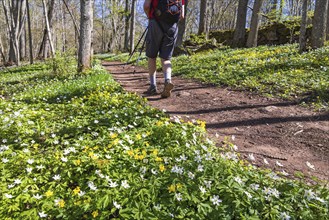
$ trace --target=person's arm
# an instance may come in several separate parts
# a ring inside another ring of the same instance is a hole
[[[185,0],[182,0],[182,8],[181,15],[180,19],[184,19],[185,15]]]
[[[147,17],[149,17],[150,12],[151,8],[151,0],[146,0],[144,1],[144,5],[143,8],[144,6],[144,11]]]

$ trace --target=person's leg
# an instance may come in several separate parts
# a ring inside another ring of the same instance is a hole
[[[150,85],[156,87],[156,58],[148,58],[148,67],[149,73]]]
[[[161,59],[162,64],[162,68],[164,76],[165,81],[163,93],[162,91],[161,96],[163,98],[167,98],[171,96],[171,92],[174,86],[171,82],[171,78],[172,68],[171,61],[168,59]]]
[[[151,19],[149,22],[148,32],[146,36],[146,55],[148,58],[148,67],[150,83],[150,87],[148,89],[145,93],[149,95],[152,95],[157,94],[156,83],[156,59],[158,55],[159,49],[160,51],[160,46],[162,39],[162,35],[159,29],[158,25],[155,20]]]
[[[165,30],[167,30],[162,42],[159,55],[161,59],[162,64],[162,68],[165,80],[165,84],[164,89],[160,97],[167,98],[171,96],[171,92],[174,87],[174,86],[171,81],[172,69],[171,61],[170,60],[173,54],[175,42],[176,42],[178,31],[177,24],[169,25],[162,24],[165,28]]]
[[[172,68],[171,61],[167,59],[161,59],[163,73],[164,75],[165,82],[171,82],[171,78]]]

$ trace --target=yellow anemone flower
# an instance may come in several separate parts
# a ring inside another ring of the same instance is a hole
[[[62,199],[58,201],[58,205],[61,209],[62,208],[65,206],[65,201]]]
[[[160,165],[159,168],[160,171],[163,172],[166,170],[166,169],[164,165]]]
[[[93,219],[94,218],[96,218],[99,214],[97,209],[96,211],[92,212]]]
[[[168,188],[169,193],[177,191],[176,190],[176,189],[175,185],[170,185]]]
[[[50,197],[53,196],[53,192],[49,190],[45,193],[46,197]]]
[[[74,196],[75,195],[79,194],[80,190],[80,187],[78,185],[73,191]]]

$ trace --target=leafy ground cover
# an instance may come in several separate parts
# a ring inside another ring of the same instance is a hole
[[[320,49],[300,54],[296,45],[285,45],[283,46],[263,46],[255,48],[241,49],[223,49],[194,54],[191,56],[180,56],[173,59],[174,74],[185,77],[197,79],[210,84],[229,86],[234,88],[257,92],[262,94],[290,99],[300,99],[302,103],[310,104],[319,109],[328,109],[329,97],[329,47],[325,47]],[[127,61],[127,53],[116,56],[111,55],[107,60],[116,60]],[[140,64],[146,66],[145,58]]]
[[[310,186],[300,181],[295,181],[284,178],[284,174],[258,169],[239,159],[234,145],[227,143],[218,149],[206,136],[204,122],[184,122],[178,119],[170,119],[161,112],[146,105],[146,100],[125,91],[97,64],[90,73],[82,75],[67,71],[65,75],[54,74],[49,66],[40,64],[0,72],[0,92],[2,99],[0,103],[0,168],[2,172],[0,186],[0,219],[7,219],[166,219],[326,219],[329,213],[329,190],[319,184]]]

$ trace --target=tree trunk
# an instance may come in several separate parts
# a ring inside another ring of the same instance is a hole
[[[66,29],[65,27],[67,23],[66,18],[65,10],[65,6],[63,2],[61,5],[62,21],[62,52],[65,53],[67,48],[67,42]]]
[[[21,35],[20,36],[19,43],[19,47],[20,59],[23,60],[26,58],[26,50],[25,52],[26,46],[26,40],[25,36],[26,38],[25,27],[22,31]]]
[[[315,7],[313,23],[312,34],[311,45],[313,49],[319,48],[324,46],[324,43],[326,39],[326,26],[327,16],[328,0],[317,0],[316,3]]]
[[[260,10],[262,6],[263,0],[255,0],[253,8],[252,16],[251,21],[250,31],[248,37],[247,43],[247,47],[256,47],[257,45],[258,36],[258,32],[260,17]]]
[[[305,51],[306,51],[306,44],[307,40],[306,37],[307,19],[307,13],[308,9],[307,8],[308,4],[308,0],[303,0],[302,13],[301,26],[300,30],[299,45],[299,52],[301,53]]]
[[[4,64],[6,63],[6,59],[3,46],[1,36],[0,37],[0,54],[3,61],[3,65]]]
[[[48,39],[47,26],[45,26],[43,34],[43,36],[42,40],[38,54],[38,57],[41,58],[47,58],[48,54],[48,47],[49,43]],[[53,15],[55,0],[51,0],[50,2],[47,17],[48,15],[49,29],[51,29],[52,23]]]
[[[78,25],[72,13],[72,12],[69,7],[66,1],[67,0],[63,0],[64,3],[66,8],[67,9],[69,13],[71,18],[74,25],[76,37],[77,35],[78,39],[80,34],[79,31],[80,33],[78,26]]]
[[[26,30],[25,26],[26,20],[26,4],[24,0],[22,0],[22,4],[19,14],[20,12],[20,17],[21,19],[19,29],[19,49],[20,59],[22,60],[26,58]]]
[[[245,46],[245,40],[246,28],[245,30],[246,22],[247,8],[248,4],[248,0],[239,0],[237,16],[236,21],[236,25],[234,33],[233,41],[232,46],[235,47],[241,47]]]
[[[206,30],[206,23],[207,7],[207,0],[200,0],[200,11],[199,22],[199,26],[198,33],[199,35],[205,32]]]
[[[30,64],[33,64],[33,48],[32,39],[31,24],[30,13],[29,4],[28,0],[26,0],[27,17],[28,24],[28,28],[29,42],[29,50]]]
[[[328,4],[327,8],[328,6],[327,11],[327,16],[326,31],[326,40],[329,40],[329,2],[328,0]]]
[[[131,13],[129,11],[129,0],[126,0],[125,3],[125,28],[124,45],[124,51],[128,51],[129,49],[129,22]]]
[[[80,0],[80,12],[81,16],[80,21],[80,36],[79,41],[78,62],[78,70],[79,72],[83,72],[91,68],[91,49],[92,37],[93,9],[93,0]]]
[[[185,9],[185,13],[184,18],[183,20],[179,21],[178,26],[178,34],[176,42],[176,47],[178,47],[182,46],[183,42],[183,39],[185,34],[187,15],[188,9],[187,11],[188,7],[188,4],[189,0],[185,0],[185,6],[184,4]]]
[[[47,12],[47,8],[45,0],[41,1],[43,2],[44,13],[46,26],[46,30],[49,43],[51,52],[51,56],[54,57],[55,53],[54,46],[53,47],[52,37],[50,29],[49,21]]]
[[[282,0],[280,2],[278,20],[282,20],[283,10],[285,2],[286,1]]]
[[[131,18],[130,35],[130,51],[131,53],[134,49],[135,27],[135,19],[136,9],[135,11],[136,0],[132,0],[131,13]]]
[[[2,3],[4,11],[6,21],[8,30],[9,32],[9,57],[8,62],[10,65],[14,63],[18,66],[20,65],[19,43],[19,35],[21,30],[20,27],[21,17],[20,19],[21,12],[20,14],[22,3],[22,1],[9,1],[9,3],[7,6],[7,0],[2,0]]]
[[[105,24],[104,9],[104,0],[102,0],[101,10],[102,12],[102,22],[101,33],[102,37],[101,35],[102,40],[101,45],[101,50],[103,54],[105,51],[106,44],[105,39]]]

